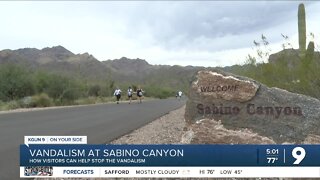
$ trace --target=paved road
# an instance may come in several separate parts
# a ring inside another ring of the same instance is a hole
[[[186,102],[173,99],[159,100],[146,101],[141,104],[135,102],[131,104],[126,103],[114,104],[107,104],[55,109],[5,114],[0,114],[0,179],[4,180],[19,179],[19,145],[23,144],[24,136],[29,135],[86,135],[88,139],[88,144],[101,144],[110,142],[110,141],[142,126],[169,112],[182,106]]]

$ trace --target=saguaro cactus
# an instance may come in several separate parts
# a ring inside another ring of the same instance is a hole
[[[305,12],[305,8],[303,3],[301,3],[300,5],[299,3],[298,14],[298,25],[299,41],[299,49],[302,56],[305,52],[306,48],[306,23]]]
[[[308,47],[306,53],[306,59],[308,62],[309,63],[313,60],[314,54],[314,47],[315,49],[314,42],[312,41],[310,41],[308,45]]]

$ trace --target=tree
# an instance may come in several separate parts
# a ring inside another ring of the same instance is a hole
[[[88,95],[91,96],[96,96],[96,97],[100,96],[100,93],[101,89],[100,85],[96,84],[94,85],[89,88]]]
[[[21,67],[17,65],[8,64],[6,65],[2,65],[0,69],[0,99],[4,101],[7,101],[19,99],[28,96],[33,95],[35,91],[35,87],[33,82],[32,77],[28,71]]]

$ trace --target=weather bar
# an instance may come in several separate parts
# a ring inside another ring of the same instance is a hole
[[[320,177],[320,145],[103,145],[81,144],[30,144],[28,145],[20,145],[20,177],[97,177],[201,177]]]
[[[169,178],[179,178],[177,177],[186,178],[190,177],[197,178],[228,177],[242,178],[259,177],[280,177],[295,178],[300,177],[307,178],[315,178],[320,177],[320,167],[50,167],[51,169],[47,167],[35,167],[33,169],[29,167],[20,167],[20,178],[40,177],[53,178],[62,177],[81,178],[79,177],[92,178],[99,178],[103,177],[116,178],[123,178],[127,177],[132,178],[146,178],[150,177]],[[45,168],[50,170],[44,173]]]

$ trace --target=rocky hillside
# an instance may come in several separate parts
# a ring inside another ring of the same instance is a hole
[[[71,57],[75,55],[76,54],[74,54],[63,47],[61,46],[54,46],[56,47],[49,48],[45,48],[41,50],[34,48],[26,48],[15,50],[10,50],[8,49],[0,51],[0,56],[1,60],[0,62],[9,62],[22,63],[20,62],[33,63],[44,64],[52,62],[57,62],[66,60]]]
[[[35,48],[26,48],[15,50],[10,50],[8,49],[0,51],[0,64],[7,63],[12,63],[21,65],[26,68],[39,69],[46,71],[62,74],[76,76],[74,75],[79,75],[84,77],[95,78],[102,76],[108,70],[105,66],[101,66],[101,62],[92,56],[87,53],[81,54],[75,54],[71,52],[65,48],[61,46],[57,46],[50,48],[44,48],[40,50]]]
[[[0,51],[0,64],[8,63],[19,64],[26,68],[41,70],[48,72],[56,73],[70,76],[74,76],[86,79],[92,82],[99,81],[112,80],[116,82],[124,83],[147,84],[152,85],[186,89],[191,78],[195,72],[202,67],[194,67],[190,66],[186,67],[180,66],[154,65],[149,64],[146,60],[140,59],[131,59],[124,57],[118,59],[102,61],[97,60],[96,58],[88,53],[80,54],[75,54],[61,46],[55,46],[55,47],[39,49],[31,48],[26,48],[15,50],[10,50],[8,49]]]

